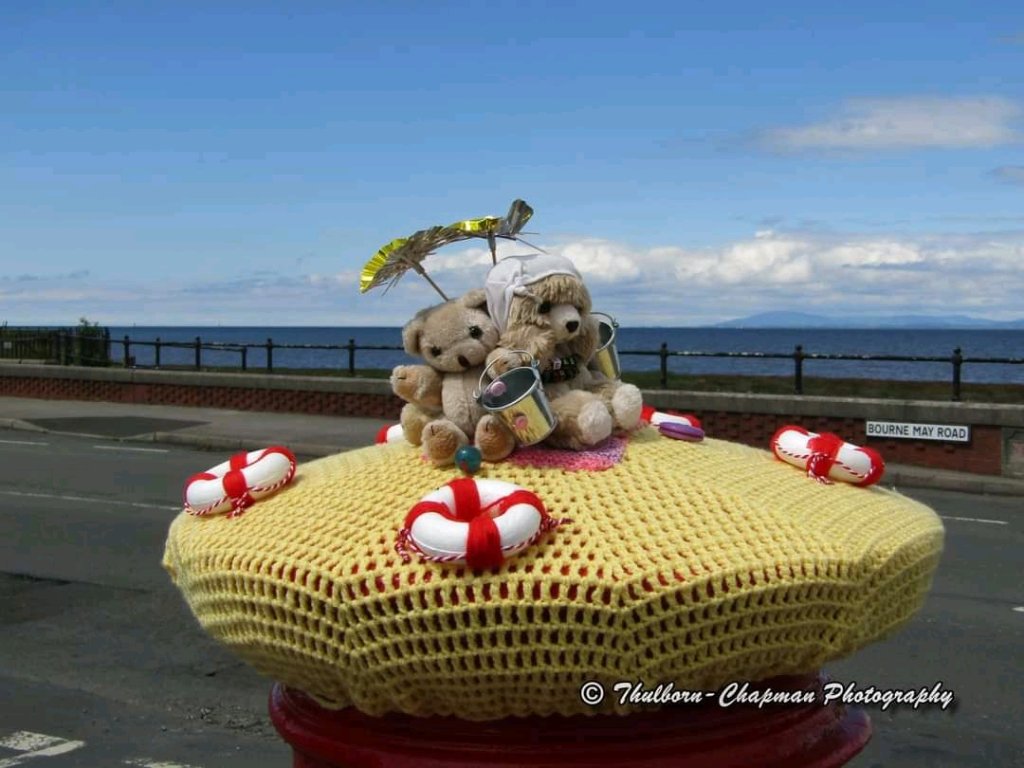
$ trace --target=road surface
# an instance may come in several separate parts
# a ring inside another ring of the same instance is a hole
[[[168,523],[177,513],[183,479],[222,460],[222,456],[182,447],[140,445],[61,435],[0,431],[0,767],[136,766],[166,768],[282,768],[290,763],[290,751],[278,738],[265,714],[269,684],[203,634],[159,564]],[[957,698],[953,708],[870,710],[876,735],[852,767],[1024,767],[1024,651],[1024,591],[1020,581],[1024,529],[1024,500],[933,491],[910,491],[945,517],[948,546],[925,609],[901,632],[827,668],[834,680],[883,689],[931,689],[937,682]]]

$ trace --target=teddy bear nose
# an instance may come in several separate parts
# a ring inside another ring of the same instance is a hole
[[[573,320],[566,323],[566,329],[571,333],[575,333],[578,329],[580,324],[577,320]]]
[[[463,355],[459,355],[457,358],[457,362],[465,369],[471,367],[470,361]]]

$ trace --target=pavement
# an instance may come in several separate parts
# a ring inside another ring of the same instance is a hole
[[[26,398],[0,397],[0,429],[82,435],[132,442],[174,444],[216,451],[256,450],[271,445],[284,445],[301,458],[315,458],[372,444],[380,427],[394,422],[371,418],[243,411],[192,407]],[[1024,496],[1024,480],[896,464],[888,464],[881,485],[892,488],[923,488],[1005,496]]]

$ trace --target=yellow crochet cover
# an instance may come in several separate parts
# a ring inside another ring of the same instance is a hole
[[[623,462],[603,472],[578,472],[487,464],[481,476],[507,480],[538,493],[553,517],[573,519],[497,571],[475,575],[458,566],[401,561],[393,546],[407,511],[425,494],[459,474],[433,468],[406,445],[373,446],[301,465],[293,485],[253,506],[239,518],[178,516],[171,526],[163,562],[203,627],[263,674],[310,694],[327,707],[354,706],[368,713],[450,714],[469,719],[620,711],[610,695],[599,710],[580,703],[579,688],[587,680],[673,682],[676,688],[710,690],[732,681],[811,671],[885,635],[910,617],[922,604],[942,549],[943,528],[931,509],[889,490],[820,485],[767,452],[717,440],[689,443],[665,438],[649,427],[632,436]]]

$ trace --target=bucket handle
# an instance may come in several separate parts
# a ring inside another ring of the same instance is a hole
[[[539,383],[541,379],[538,369],[540,363],[526,350],[518,349],[511,349],[510,352],[521,354],[530,361],[530,367]],[[482,372],[478,384],[478,388],[473,394],[473,399],[479,402],[485,389],[484,384],[484,379],[497,360],[495,360],[486,366]]]
[[[608,318],[606,319],[610,322],[608,324],[614,329],[618,329],[619,325],[617,321],[614,317],[609,314],[601,312],[591,312],[590,314],[593,316]]]

